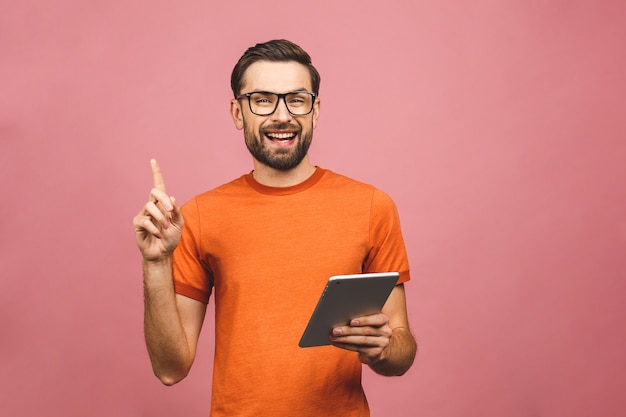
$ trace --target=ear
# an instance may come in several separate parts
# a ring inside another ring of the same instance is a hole
[[[316,98],[313,109],[312,114],[313,118],[312,123],[313,121],[313,128],[315,128],[317,124],[317,121],[319,117],[320,111],[320,99],[318,98]]]
[[[230,108],[231,116],[235,125],[235,126],[238,130],[242,130],[244,126],[243,120],[243,116],[241,106],[239,101],[235,99],[231,100]]]

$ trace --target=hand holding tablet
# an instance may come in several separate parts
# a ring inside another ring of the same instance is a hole
[[[359,274],[334,276],[329,279],[299,343],[300,347],[322,346],[331,344],[329,337],[333,328],[348,324],[352,318],[379,313],[397,282],[400,274],[396,272],[380,273]]]

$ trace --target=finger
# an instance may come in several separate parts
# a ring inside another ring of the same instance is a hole
[[[166,214],[165,214],[159,209],[155,203],[150,202],[145,205],[145,210],[148,217],[152,217],[155,221],[159,223],[165,228],[169,228],[169,220]]]
[[[165,192],[166,190],[164,179],[159,165],[156,159],[151,159],[150,162],[152,171],[153,179],[153,187]]]
[[[333,329],[331,333],[332,337],[336,338],[359,337],[387,337],[391,334],[391,330],[384,327],[378,327],[367,326],[363,327],[341,327]]]
[[[156,187],[151,189],[149,198],[150,202],[155,204],[160,203],[163,208],[167,211],[172,211],[173,207],[172,202],[170,198],[164,191]]]
[[[344,343],[340,343],[335,341],[331,341],[332,345],[339,348],[355,352],[359,352],[359,347],[354,345]]]
[[[162,238],[162,234],[160,229],[156,226],[151,218],[147,217],[145,217],[141,223],[142,228],[147,232],[157,238],[160,239]]]
[[[152,235],[160,239],[162,238],[161,232],[157,226],[153,223],[153,219],[150,217],[142,214],[138,214],[134,219],[133,223],[136,231],[138,232],[147,233]]]
[[[389,320],[388,320],[387,316],[381,313],[382,314],[377,314],[356,318],[350,321],[350,326],[355,327],[361,327],[365,326],[380,327],[387,325]]]
[[[171,222],[174,224],[179,224],[182,226],[183,222],[183,218],[180,206],[177,205],[176,199],[172,196],[170,196],[170,200],[172,205],[171,218]]]
[[[386,347],[389,343],[389,339],[385,337],[377,336],[352,335],[350,336],[345,336],[339,337],[331,336],[330,341],[335,345],[340,345],[345,348],[351,350],[361,350],[367,348],[382,348]]]
[[[382,346],[375,344],[369,344],[355,343],[340,341],[331,341],[331,345],[346,350],[350,351],[357,352],[361,355],[362,354],[368,355],[368,356],[374,352],[380,352],[384,349]]]

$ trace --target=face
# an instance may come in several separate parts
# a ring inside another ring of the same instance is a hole
[[[231,114],[237,128],[244,131],[245,142],[247,147],[257,162],[277,170],[288,171],[298,166],[306,156],[312,140],[312,134],[319,116],[319,100],[316,100],[312,112],[303,116],[295,116],[290,114],[285,105],[284,101],[280,100],[278,107],[273,114],[266,116],[260,116],[253,114],[250,110],[247,99],[238,100],[231,100]],[[261,61],[253,63],[245,72],[241,93],[245,93],[257,91],[265,91],[277,93],[284,93],[302,90],[311,91],[311,81],[309,72],[305,66],[296,62],[278,62]]]

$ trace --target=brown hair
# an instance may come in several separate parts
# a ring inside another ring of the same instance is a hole
[[[320,76],[318,72],[312,64],[309,54],[299,46],[287,40],[272,40],[264,43],[259,43],[254,46],[249,48],[238,61],[233,70],[231,76],[231,87],[235,97],[241,93],[241,89],[244,74],[249,66],[258,61],[283,62],[295,61],[307,67],[310,73],[313,92],[319,94]]]

